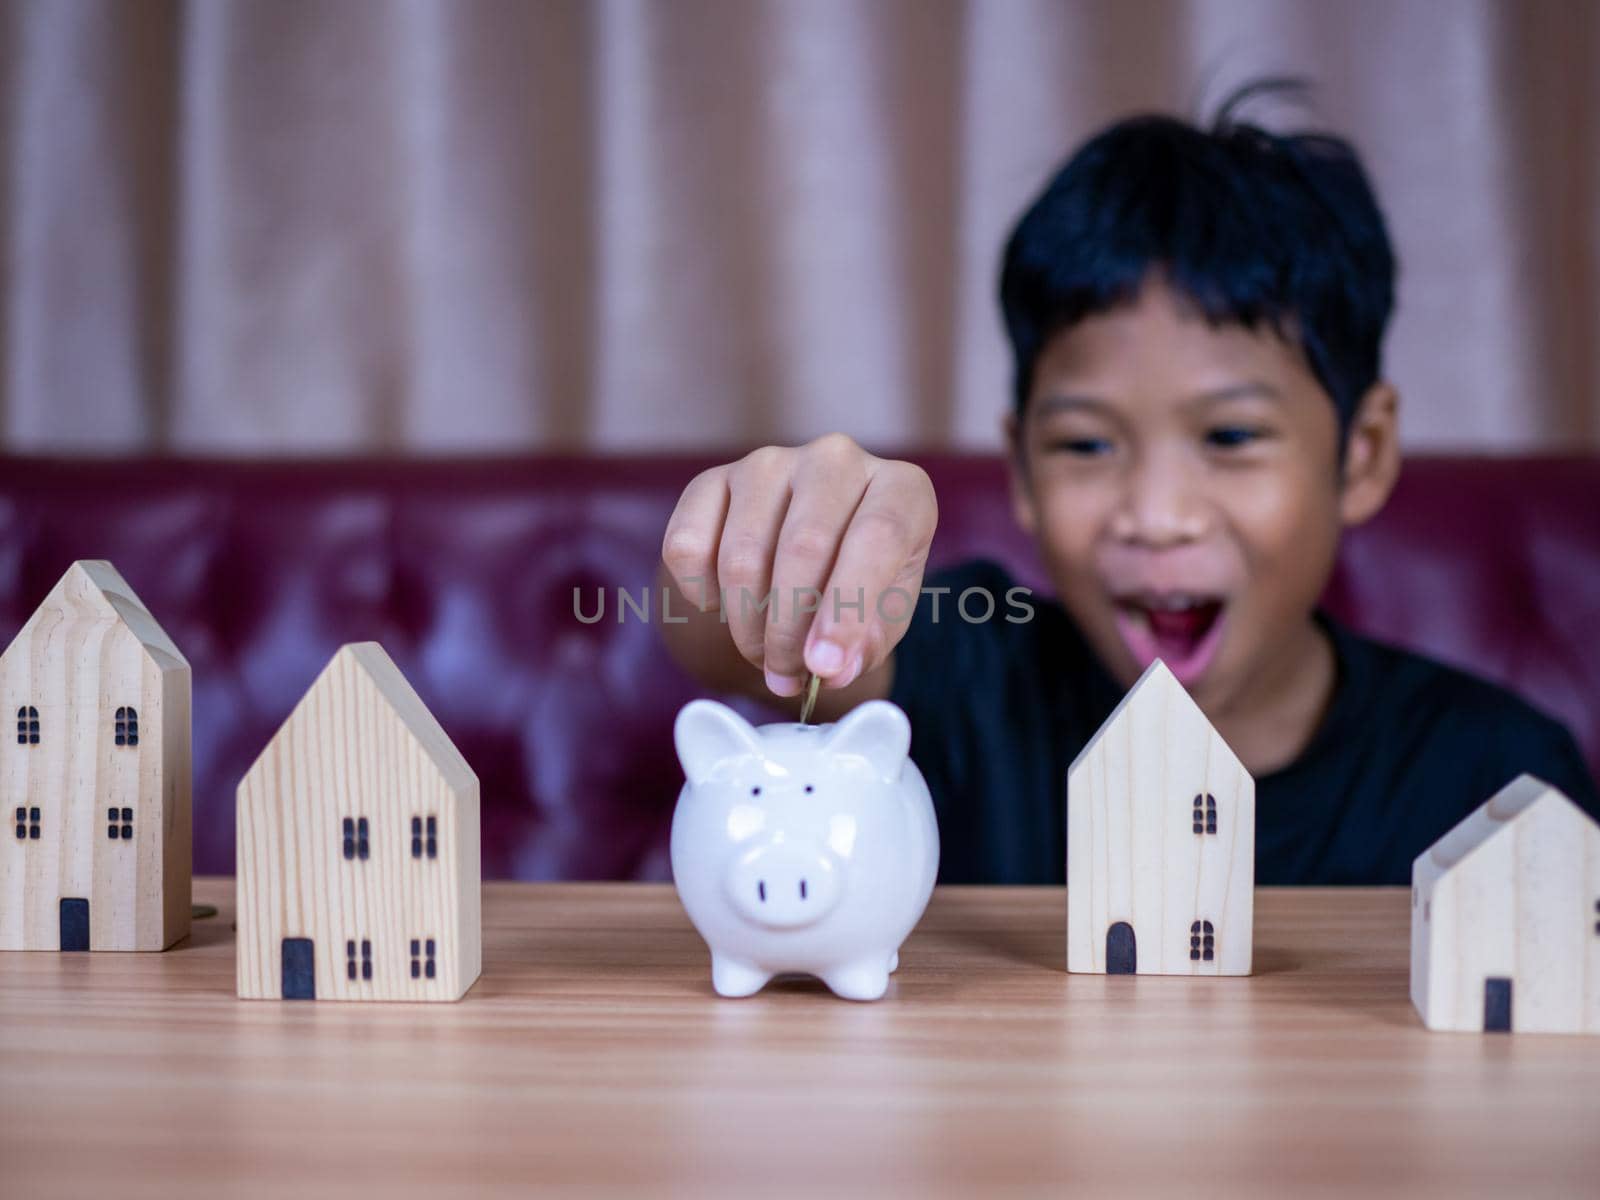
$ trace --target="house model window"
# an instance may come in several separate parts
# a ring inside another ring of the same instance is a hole
[[[436,978],[435,940],[431,938],[425,939],[412,938],[410,944],[410,976],[414,979],[424,976],[429,979]],[[425,958],[423,952],[425,946]]]
[[[40,836],[40,808],[19,806],[15,810],[15,832],[18,840],[38,840]]]
[[[1193,803],[1193,833],[1197,835],[1217,835],[1217,804],[1214,796],[1209,793],[1195,795]]]
[[[134,810],[130,807],[115,808],[108,808],[108,837],[113,840],[126,840],[131,841],[133,836],[132,823]]]
[[[437,859],[437,817],[429,814],[424,825],[424,818],[414,816],[411,821],[411,855],[415,860],[423,857],[425,844],[427,859]],[[424,827],[426,832],[424,843]]]
[[[17,745],[38,745],[40,741],[40,722],[37,708],[31,705],[18,708],[17,716]]]
[[[115,742],[116,746],[138,747],[139,742],[138,714],[136,708],[126,706],[117,708],[115,715]]]
[[[1208,920],[1192,922],[1190,938],[1190,961],[1213,961],[1215,957],[1215,936],[1213,924]]]
[[[343,841],[343,857],[347,860],[356,859],[365,860],[369,859],[369,829],[367,817],[353,819],[348,817],[343,819],[342,827]]]
[[[360,944],[359,979],[369,982],[372,978],[372,945],[370,939],[361,939]],[[357,944],[356,940],[347,940],[347,979],[354,981],[358,978]]]

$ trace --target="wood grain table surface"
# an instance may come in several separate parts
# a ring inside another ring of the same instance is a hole
[[[838,1001],[814,982],[780,981],[750,1000],[720,1000],[710,991],[708,955],[668,886],[486,884],[483,976],[459,1004],[346,1004],[235,1000],[231,880],[197,880],[194,900],[221,908],[169,953],[0,954],[0,1195],[96,1197],[284,1195],[868,1195],[1497,1196],[1600,1196],[1600,1038],[1427,1033],[1407,1001],[1408,897],[1404,890],[1260,890],[1254,977],[1238,979],[1070,976],[1064,972],[1065,892],[1046,888],[940,888],[882,1002]]]

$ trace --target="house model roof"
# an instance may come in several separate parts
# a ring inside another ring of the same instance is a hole
[[[1423,895],[1427,895],[1438,880],[1471,860],[1475,853],[1492,840],[1526,822],[1545,819],[1570,820],[1580,829],[1583,825],[1596,826],[1594,820],[1560,791],[1534,776],[1524,773],[1508,784],[1454,827],[1414,861],[1414,880]]]
[[[246,773],[247,778],[256,772],[274,742],[291,735],[297,727],[312,720],[320,692],[333,685],[336,678],[346,678],[368,688],[386,704],[440,772],[447,786],[459,792],[476,787],[476,776],[453,742],[384,649],[376,642],[347,644],[339,649],[300,700],[261,755]]]
[[[1217,735],[1208,718],[1162,660],[1156,659],[1150,664],[1076,756],[1068,770],[1069,776],[1116,730],[1127,722],[1139,719],[1135,707],[1141,712],[1160,713],[1168,720],[1186,721],[1214,735],[1214,750],[1227,756],[1242,771],[1242,765],[1224,739]]]
[[[98,611],[104,618],[117,620],[132,633],[143,648],[161,668],[189,667],[185,657],[113,565],[105,560],[81,560],[73,563],[23,627],[27,631],[47,613],[87,608]]]

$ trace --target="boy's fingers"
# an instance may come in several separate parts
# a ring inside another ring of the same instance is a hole
[[[793,496],[779,533],[772,577],[774,604],[766,619],[764,662],[770,686],[781,695],[797,694],[805,682],[806,664],[802,653],[814,615],[829,603],[823,592],[842,538],[857,505],[867,489],[872,460],[850,440],[841,436],[821,439],[802,448],[796,461],[792,486]]]
[[[914,608],[937,519],[936,501],[926,473],[910,463],[887,463],[875,473],[848,526],[825,590],[827,598],[813,623],[804,654],[806,663],[832,686],[841,688],[879,664],[904,634]],[[840,661],[843,668],[822,670]]]
[[[729,504],[728,467],[710,468],[696,476],[684,490],[667,524],[662,543],[662,559],[680,592],[702,611],[716,611],[718,604],[717,557]]]
[[[791,451],[765,446],[728,468],[729,504],[717,555],[716,572],[723,591],[724,617],[739,653],[756,667],[763,665],[766,615],[770,600],[772,561],[777,539],[790,499]]]

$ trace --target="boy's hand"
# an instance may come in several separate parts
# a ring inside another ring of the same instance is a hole
[[[704,471],[687,485],[666,527],[662,553],[664,566],[683,595],[705,612],[723,608],[727,629],[740,656],[764,671],[768,688],[782,697],[799,694],[809,670],[831,687],[842,688],[885,661],[906,630],[919,591],[938,514],[934,491],[926,472],[911,463],[875,458],[844,434],[830,434],[798,448],[761,447],[734,463]]]

